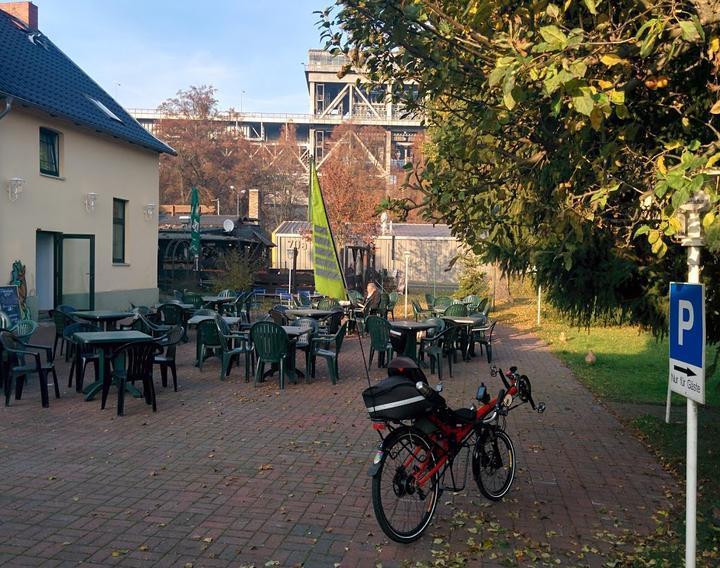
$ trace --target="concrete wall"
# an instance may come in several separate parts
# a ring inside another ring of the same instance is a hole
[[[47,289],[47,282],[37,282],[37,254],[37,231],[95,235],[95,274],[96,308],[126,308],[129,301],[149,303],[157,299],[157,213],[150,219],[145,219],[143,205],[158,203],[158,154],[109,137],[78,128],[64,121],[16,107],[0,121],[0,271],[0,283],[9,282],[12,262],[17,259],[26,264],[29,304],[37,308],[37,289]],[[49,128],[60,133],[60,178],[39,174],[39,127]],[[126,199],[126,263],[112,264],[112,232],[113,198]],[[87,258],[80,244],[76,256],[65,260],[67,302],[75,294],[87,293]],[[15,202],[9,201],[7,193],[8,179],[18,177],[26,180],[24,189]],[[88,192],[98,193],[95,210],[87,212],[83,199]],[[40,274],[46,278],[48,260],[44,251],[40,253]],[[69,245],[66,254],[76,246]]]
[[[448,272],[446,269],[453,258],[460,252],[459,243],[455,238],[424,238],[396,237],[393,250],[393,239],[389,236],[382,236],[375,239],[376,251],[376,266],[378,270],[385,268],[390,272],[396,270],[405,273],[405,261],[404,254],[407,250],[411,254],[408,260],[409,286],[431,286],[435,284],[441,286],[456,286],[463,263],[457,263]]]

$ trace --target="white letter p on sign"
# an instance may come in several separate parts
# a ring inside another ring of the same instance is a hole
[[[678,316],[678,343],[681,347],[683,344],[683,332],[691,330],[694,323],[694,310],[691,302],[687,300],[679,300],[678,307],[679,311]]]

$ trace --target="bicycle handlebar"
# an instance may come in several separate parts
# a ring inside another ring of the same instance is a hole
[[[532,408],[542,414],[545,410],[545,403],[542,402],[536,405],[532,397],[530,382],[528,377],[517,372],[517,367],[512,366],[507,373],[496,367],[492,367],[491,372],[492,377],[499,374],[503,383],[505,388],[501,389],[495,401],[494,409],[498,414],[507,415],[509,410],[516,407],[511,405],[505,406],[504,401],[507,394],[511,394],[512,398],[519,396],[523,402],[529,402]],[[440,401],[443,407],[447,406],[445,400],[436,390],[432,388],[424,381],[418,381],[415,385],[416,389],[421,395],[430,400]]]

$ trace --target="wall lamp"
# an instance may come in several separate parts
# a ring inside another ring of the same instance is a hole
[[[88,212],[93,212],[95,209],[98,197],[98,194],[94,192],[90,192],[85,195],[84,203],[85,207]]]
[[[13,202],[17,200],[19,194],[23,191],[25,183],[26,183],[25,179],[18,177],[14,177],[8,180],[8,185],[7,189],[8,193],[8,197],[11,202]]]
[[[152,203],[150,203],[143,206],[143,211],[145,219],[148,220],[152,219],[153,216],[155,211],[156,205]]]

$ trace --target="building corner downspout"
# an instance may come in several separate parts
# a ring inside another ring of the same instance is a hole
[[[9,113],[12,107],[13,98],[12,96],[5,98],[5,107],[4,109],[0,111],[0,120],[7,114]]]

